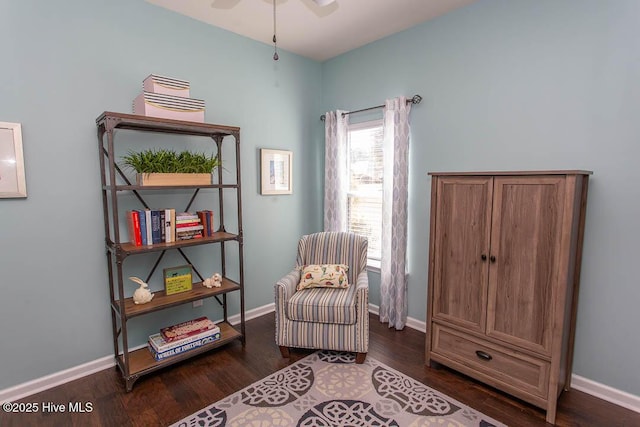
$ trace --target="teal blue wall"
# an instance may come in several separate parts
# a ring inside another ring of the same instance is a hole
[[[318,196],[317,149],[322,146],[320,115],[321,64],[282,51],[278,64],[271,59],[273,48],[137,0],[64,0],[55,2],[1,0],[0,5],[0,121],[22,123],[28,199],[0,199],[0,323],[2,327],[0,390],[108,355],[112,352],[97,143],[95,118],[104,111],[131,112],[131,101],[141,92],[142,81],[150,72],[190,80],[192,97],[206,100],[206,122],[241,126],[241,141],[245,252],[246,305],[248,310],[273,302],[273,283],[294,266],[296,245],[300,235],[322,227],[321,200]],[[259,196],[259,148],[285,149],[294,151],[294,194],[290,196]],[[189,318],[195,313],[217,313],[214,300],[206,300],[204,310],[186,307],[135,320],[140,332],[133,335],[134,344],[144,343],[144,334],[176,318]],[[205,265],[202,270],[211,271],[214,267]]]
[[[430,197],[429,171],[490,170],[589,169],[595,171],[590,182],[574,364],[575,374],[640,396],[640,341],[636,337],[640,321],[638,276],[636,268],[640,230],[640,193],[636,168],[640,153],[640,43],[640,3],[636,0],[513,1],[483,0],[434,20],[338,57],[323,64],[323,109],[354,109],[382,103],[385,98],[418,93],[425,99],[412,110],[409,212],[409,316],[425,320]],[[380,284],[371,273],[373,289]]]
[[[322,112],[337,108],[351,109],[380,104],[387,97],[420,93],[425,100],[412,111],[412,130],[409,230],[409,315],[425,320],[430,171],[586,168],[594,171],[590,186],[574,370],[576,374],[640,396],[639,345],[634,329],[640,322],[635,305],[640,298],[634,266],[639,238],[640,196],[633,171],[640,152],[640,94],[636,80],[640,72],[640,3],[635,0],[530,1],[484,0],[417,27],[320,64],[282,51],[279,63],[271,61],[272,47],[197,22],[138,0],[41,2],[40,0],[0,1],[0,38],[3,42],[0,72],[0,120],[23,124],[28,199],[0,200],[0,323],[4,325],[0,357],[3,367],[0,377],[0,390],[108,355],[112,350],[102,226],[95,119],[104,110],[128,112],[145,76],[153,72],[190,80],[193,96],[207,101],[206,121],[242,127],[242,150],[246,296],[248,310],[273,302],[273,282],[292,267],[298,236],[322,227]],[[259,195],[258,148],[294,150],[294,196],[264,196]],[[147,331],[168,320],[164,314],[141,319],[140,331]],[[173,310],[165,315],[175,319],[215,308],[209,300],[203,309]],[[372,302],[378,304],[379,278],[371,272]],[[143,332],[133,338],[142,343]]]

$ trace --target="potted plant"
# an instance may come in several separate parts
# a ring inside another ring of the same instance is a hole
[[[139,152],[129,151],[127,155],[122,157],[123,167],[136,171],[138,185],[207,185],[212,183],[211,176],[214,169],[221,165],[217,156],[187,151],[177,152],[170,149],[149,149]]]

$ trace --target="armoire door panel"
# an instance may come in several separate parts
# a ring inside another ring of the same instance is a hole
[[[491,238],[491,253],[489,273],[489,291],[487,309],[487,334],[505,341],[546,354],[551,351],[551,344],[554,292],[556,286],[561,233],[562,210],[564,193],[564,179],[556,177],[532,176],[528,177],[496,177],[494,184],[493,215]]]
[[[490,230],[492,187],[492,179],[487,177],[440,178],[437,190],[436,235],[434,304],[433,309],[435,317],[475,330],[484,331],[486,320],[486,305],[488,278],[488,257]]]

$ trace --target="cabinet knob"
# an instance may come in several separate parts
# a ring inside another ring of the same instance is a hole
[[[493,255],[491,255],[490,258],[491,263],[495,263],[496,261],[496,257]]]
[[[478,358],[488,361],[492,360],[492,356],[484,351],[479,350],[475,352]]]
[[[482,261],[486,261],[487,259],[487,258],[486,254],[481,254],[481,259]]]

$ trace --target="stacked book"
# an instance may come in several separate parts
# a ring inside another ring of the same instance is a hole
[[[173,356],[193,350],[220,339],[220,328],[213,322],[206,317],[201,317],[189,321],[161,329],[160,333],[149,336],[147,347],[156,361],[160,361]]]
[[[129,242],[133,245],[138,246],[151,245],[161,243],[169,243],[184,240],[214,236],[213,212],[209,210],[204,210],[193,213],[188,212],[176,213],[175,209],[170,209],[156,209],[130,210],[126,211],[126,219]]]
[[[176,214],[176,223],[175,228],[176,240],[188,240],[203,237],[203,231],[204,227],[199,216],[195,214],[187,212]]]
[[[204,122],[205,104],[203,100],[190,98],[190,82],[174,78],[151,74],[143,82],[143,92],[134,99],[133,104],[133,113],[135,114],[170,119],[200,122]]]

